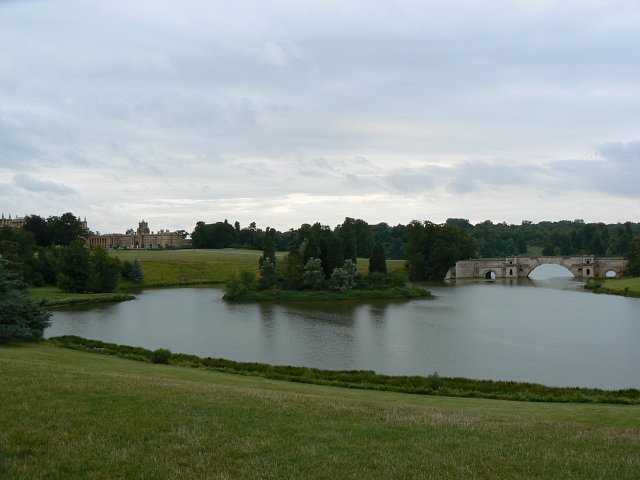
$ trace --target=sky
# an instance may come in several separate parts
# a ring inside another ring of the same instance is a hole
[[[138,0],[134,1],[0,0],[0,211],[6,216],[36,214],[45,217],[69,212],[86,219],[91,230],[105,233],[122,232],[146,218],[151,229],[193,230],[196,222],[236,221],[284,230],[315,222],[335,227],[347,216],[394,225],[417,219],[440,223],[451,217],[512,223],[583,219],[587,222],[640,222],[640,1],[362,1]]]

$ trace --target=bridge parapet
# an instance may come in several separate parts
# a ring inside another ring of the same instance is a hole
[[[447,274],[446,279],[467,278],[526,278],[537,267],[544,264],[556,264],[564,266],[577,278],[584,279],[599,277],[605,277],[608,272],[614,272],[616,276],[620,276],[626,265],[626,259],[617,257],[598,257],[591,255],[582,255],[580,256],[556,256],[522,257],[517,256],[500,258],[485,258],[462,260],[457,262],[455,266],[451,268]]]

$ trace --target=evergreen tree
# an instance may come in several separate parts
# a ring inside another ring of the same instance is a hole
[[[26,292],[26,286],[6,269],[4,262],[0,261],[0,343],[13,340],[37,339],[42,338],[44,330],[50,323],[50,313],[43,311],[33,299]]]
[[[323,269],[325,274],[325,278],[329,278],[335,268],[339,268],[343,265],[345,258],[343,252],[343,245],[339,235],[334,234],[329,237],[326,247],[326,254],[323,263]]]
[[[144,274],[140,263],[138,259],[135,259],[132,265],[131,270],[130,280],[134,283],[138,284],[142,284],[144,281]]]
[[[267,227],[264,237],[263,255],[260,258],[260,266],[265,259],[270,259],[275,268],[276,262],[276,252],[275,229]]]
[[[387,274],[387,268],[385,254],[383,246],[380,243],[376,242],[372,250],[371,255],[369,261],[369,273],[380,273]]]

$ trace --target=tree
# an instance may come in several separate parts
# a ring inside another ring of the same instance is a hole
[[[91,253],[88,260],[89,268],[89,276],[87,282],[87,290],[95,293],[112,292],[116,289],[120,276],[122,265],[118,258],[109,256],[105,249],[101,247],[95,247]]]
[[[476,247],[474,242],[463,229],[449,225],[437,225],[430,222],[421,223],[413,220],[407,227],[407,265],[410,278],[414,280],[442,280],[450,267],[454,266],[456,261],[465,258],[472,258],[476,252]]]
[[[339,235],[342,245],[343,257],[346,259],[350,259],[355,263],[357,260],[356,229],[355,222],[357,222],[352,218],[346,217],[343,223],[339,230]]]
[[[254,272],[245,270],[243,270],[238,274],[234,271],[227,280],[225,287],[225,293],[224,298],[230,300],[235,299],[244,292],[256,290],[257,284]]]
[[[376,242],[372,250],[371,255],[369,261],[369,273],[380,273],[387,274],[387,268],[385,254],[383,246],[378,242]]]
[[[123,261],[121,273],[124,278],[132,282],[132,283],[141,284],[144,282],[144,274],[142,268],[138,259],[136,259],[132,262],[127,260]]]
[[[633,277],[640,277],[640,236],[634,238],[631,248],[629,252],[626,257],[627,261],[627,264],[625,269],[624,276]]]
[[[53,238],[51,230],[46,220],[37,215],[30,215],[25,218],[25,222],[23,228],[33,234],[36,244],[45,247],[51,246]]]
[[[353,288],[355,281],[355,276],[357,272],[357,266],[348,258],[344,263],[342,267],[336,268],[334,269],[330,278],[330,285],[333,290],[344,291]]]
[[[276,255],[275,257],[276,250],[275,233],[275,229],[267,227],[264,238],[263,250],[263,254],[260,258],[260,265],[265,259],[269,258],[275,267],[276,261]]]
[[[302,260],[302,256],[298,250],[291,250],[286,257],[283,272],[287,288],[297,290],[302,288],[303,284],[303,280],[304,266]]]
[[[343,265],[345,258],[343,251],[343,244],[341,239],[338,235],[334,233],[329,238],[326,244],[325,255],[322,263],[325,276],[325,278],[329,278],[335,268],[339,268]]]
[[[7,270],[4,262],[0,261],[0,342],[15,340],[37,339],[42,338],[45,328],[50,325],[50,313],[43,311],[35,301],[31,299],[26,291],[26,286]]]
[[[304,267],[303,282],[305,287],[309,288],[313,290],[317,290],[321,289],[324,285],[324,272],[323,272],[321,260],[317,258],[310,258]]]
[[[66,247],[61,247],[58,259],[58,266],[57,285],[66,292],[86,293],[87,289],[89,277],[89,252],[81,242],[77,241]]]
[[[223,248],[227,247],[233,243],[235,236],[234,227],[227,222],[217,222],[213,224],[206,224],[201,221],[199,221],[191,235],[192,239],[192,246],[195,248]]]
[[[260,289],[268,289],[273,287],[277,284],[276,268],[270,257],[266,257],[261,263],[260,268]]]
[[[21,280],[28,284],[41,282],[34,282],[38,267],[38,260],[36,254],[37,247],[32,233],[26,230],[7,227],[2,227],[0,230],[0,255],[7,263],[6,268],[17,274]]]
[[[60,245],[67,246],[76,241],[86,238],[87,232],[83,225],[83,222],[78,218],[74,216],[71,212],[68,212],[59,217],[53,216],[48,218],[47,223],[50,229],[53,243],[56,245]]]
[[[357,256],[366,258],[370,257],[374,243],[372,230],[366,221],[359,219],[355,220],[355,231],[357,252]]]

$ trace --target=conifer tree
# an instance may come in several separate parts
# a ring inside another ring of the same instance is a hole
[[[383,246],[378,242],[376,242],[371,253],[369,261],[369,273],[380,273],[387,274],[387,268],[385,254]]]

